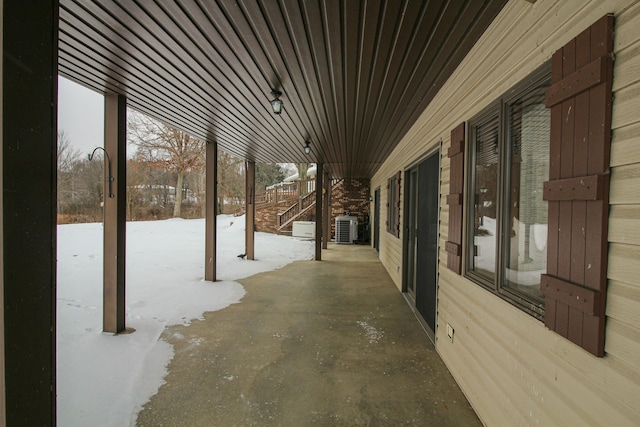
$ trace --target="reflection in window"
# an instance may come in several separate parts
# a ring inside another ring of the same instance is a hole
[[[547,204],[543,199],[543,183],[548,180],[550,136],[550,113],[545,106],[545,93],[550,84],[550,64],[547,63],[469,122],[469,136],[468,211],[466,223],[466,276],[538,318],[544,317],[544,298],[540,290],[541,274],[546,273]]]
[[[544,105],[546,85],[541,85],[507,106],[508,114],[508,136],[510,147],[510,191],[507,196],[509,209],[509,238],[507,238],[507,255],[505,285],[515,291],[524,293],[538,301],[544,301],[540,289],[540,275],[546,271],[547,212],[547,203],[542,200],[543,182],[548,179],[550,131],[550,112]]]
[[[497,197],[498,149],[498,128],[499,120],[496,114],[473,128],[474,136],[474,144],[473,151],[475,158],[475,196],[474,201],[475,209],[475,222],[473,243],[474,247],[474,254],[471,269],[481,276],[493,280],[496,270],[495,256],[496,252]]]

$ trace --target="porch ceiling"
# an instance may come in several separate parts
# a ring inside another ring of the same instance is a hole
[[[59,74],[103,93],[116,92],[126,95],[130,106],[203,139],[216,140],[222,149],[247,159],[263,162],[323,162],[333,177],[371,177],[421,113],[507,0],[464,0],[436,1],[400,0],[377,1],[337,0],[300,1],[290,0],[182,0],[178,1],[148,0],[60,0]],[[273,114],[270,103],[273,89],[283,92],[284,112],[279,117]],[[304,141],[311,140],[311,155],[304,155]]]

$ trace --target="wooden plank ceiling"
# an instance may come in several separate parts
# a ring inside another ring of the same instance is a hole
[[[371,177],[400,140],[506,2],[506,0],[432,1],[406,0],[179,0],[60,0],[59,74],[102,93],[117,92],[127,96],[129,106],[208,141],[217,140],[220,148],[247,159],[263,162],[322,162],[333,177]],[[284,112],[279,117],[271,111],[272,89],[283,92]],[[311,154],[304,154],[305,139],[311,141]]]

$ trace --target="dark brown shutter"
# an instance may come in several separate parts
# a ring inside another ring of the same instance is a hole
[[[396,179],[396,199],[395,222],[395,229],[394,231],[395,237],[400,238],[400,202],[401,180],[401,175],[402,177],[401,171],[398,171]]]
[[[388,232],[389,230],[390,219],[389,216],[389,208],[390,204],[389,199],[390,182],[391,180],[389,179],[388,178],[386,187],[387,191],[387,200],[386,204],[387,212],[387,218],[385,222],[385,224]]]
[[[606,290],[609,173],[613,63],[613,15],[606,15],[554,54],[552,60],[552,85],[547,91],[547,107],[551,108],[551,131],[549,181],[545,183],[543,198],[549,202],[547,274],[542,276],[541,289],[545,296],[545,325],[598,357],[604,356],[604,337]]]
[[[451,145],[448,151],[448,156],[450,160],[450,192],[447,198],[447,202],[449,209],[448,239],[445,246],[447,253],[447,267],[456,273],[461,275],[462,257],[463,204],[464,170],[465,123],[464,122],[451,131]]]

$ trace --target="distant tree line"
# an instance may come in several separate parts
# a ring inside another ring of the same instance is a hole
[[[128,133],[129,149],[135,150],[127,161],[127,220],[167,219],[171,217],[194,218],[203,217],[205,212],[205,143],[183,132],[135,112],[131,112],[129,116]],[[58,223],[96,222],[102,220],[102,204],[105,179],[102,154],[99,150],[91,161],[72,145],[68,136],[61,130],[58,134],[58,204]],[[218,213],[236,213],[243,209],[245,195],[245,168],[243,160],[219,149],[218,156]],[[285,178],[283,169],[277,164],[256,163],[256,192],[264,190],[266,186],[280,182]]]

